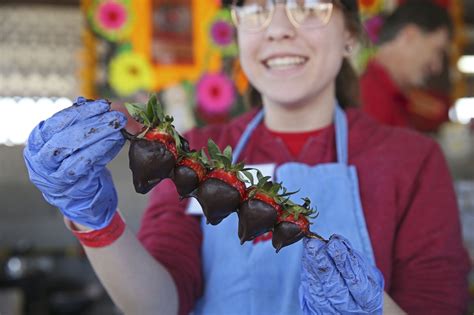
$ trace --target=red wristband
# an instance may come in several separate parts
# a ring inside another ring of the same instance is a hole
[[[120,237],[123,233],[125,229],[125,223],[118,210],[114,215],[109,225],[99,230],[84,231],[80,231],[76,229],[73,222],[65,218],[66,225],[76,237],[82,245],[89,247],[96,248],[104,247],[110,245]]]

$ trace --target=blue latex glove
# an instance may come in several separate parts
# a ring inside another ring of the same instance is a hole
[[[371,265],[361,254],[352,248],[348,240],[338,235],[332,235],[328,243],[315,239],[305,238],[302,262],[302,271],[301,284],[299,290],[300,304],[305,315],[314,314],[382,314],[383,308],[384,281],[381,273],[376,267]]]
[[[24,151],[24,157],[30,179],[42,193],[47,202],[56,207],[70,220],[94,229],[99,229],[108,225],[117,209],[117,196],[110,173],[104,166],[116,156],[126,141],[120,132],[126,123],[126,118],[122,113],[115,111],[110,111],[109,103],[105,100],[92,101],[79,97],[74,105],[57,113],[34,128],[30,135]]]

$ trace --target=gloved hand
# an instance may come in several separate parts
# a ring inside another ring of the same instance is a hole
[[[381,273],[376,267],[371,265],[360,253],[353,249],[348,241],[344,237],[337,235],[332,235],[327,244],[319,239],[304,238],[304,249],[302,261],[302,271],[301,282],[299,290],[300,304],[305,315],[314,314],[382,314],[383,308],[384,281]]]
[[[104,100],[90,101],[80,96],[74,105],[57,113],[34,128],[30,135],[24,151],[24,157],[30,179],[42,193],[47,202],[56,207],[68,218],[74,222],[87,226],[93,229],[101,229],[109,224],[117,208],[117,196],[110,173],[104,166],[116,156],[126,141],[120,132],[126,123],[126,118],[121,112],[111,111],[108,101]]]

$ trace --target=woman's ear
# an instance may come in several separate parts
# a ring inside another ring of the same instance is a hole
[[[357,42],[355,39],[355,37],[348,32],[347,31],[348,35],[346,37],[344,47],[344,51],[343,53],[344,57],[351,57],[356,48]]]

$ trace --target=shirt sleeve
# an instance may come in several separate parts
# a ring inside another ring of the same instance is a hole
[[[401,219],[394,250],[394,265],[390,295],[408,314],[465,314],[468,298],[467,276],[470,268],[469,258],[463,244],[457,203],[451,179],[445,159],[437,144],[433,143],[420,171],[414,178],[409,198]]]
[[[149,205],[142,219],[141,226],[138,234],[138,238],[151,255],[165,267],[171,275],[177,288],[179,299],[179,315],[186,315],[191,312],[198,297],[202,295],[203,281],[201,267],[201,257],[200,253],[202,240],[202,234],[200,226],[200,217],[193,216],[186,214],[185,210],[188,200],[181,201],[172,180],[163,180],[151,193]]]

